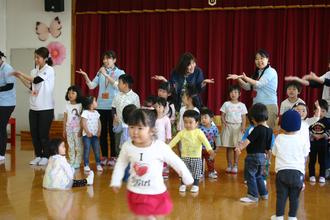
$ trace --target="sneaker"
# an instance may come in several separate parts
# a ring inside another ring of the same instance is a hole
[[[250,199],[252,198],[247,197],[244,197],[240,198],[240,201],[246,203],[256,203],[259,201],[255,200]]]
[[[199,191],[199,187],[195,185],[193,185],[190,191],[190,192],[195,193],[197,193]]]
[[[238,168],[239,167],[235,166],[231,169],[231,173],[236,174],[238,173]]]
[[[267,193],[266,195],[262,195],[261,198],[263,200],[268,200],[269,195]]]
[[[102,166],[101,165],[97,165],[97,171],[102,172],[103,170]]]
[[[288,217],[288,220],[297,220],[297,218],[295,217]]]
[[[5,160],[5,156],[0,155],[0,161]]]
[[[319,183],[325,183],[325,178],[323,177],[319,177]]]
[[[314,183],[315,181],[316,183],[316,179],[315,176],[311,176],[309,179],[309,181]]]
[[[169,180],[169,174],[167,173],[163,173],[163,179],[167,180],[168,178]]]
[[[301,191],[304,191],[305,189],[305,183],[303,183],[303,185]]]
[[[38,163],[39,166],[44,166],[48,164],[48,159],[43,157],[42,159],[41,157],[41,159]]]
[[[89,166],[87,164],[84,168],[85,173],[86,172],[90,172],[91,170]]]
[[[227,173],[231,173],[232,172],[232,168],[229,166],[228,166],[225,171]]]
[[[217,179],[218,178],[217,173],[216,171],[212,171],[214,172],[209,173],[208,177],[212,179]]]
[[[179,190],[179,192],[185,192],[186,190],[186,185],[180,185]]]
[[[90,171],[89,174],[86,179],[87,181],[87,185],[93,185],[94,177],[94,172],[92,171]]]
[[[112,159],[108,160],[107,165],[110,166],[114,167],[116,163],[116,159],[114,158],[110,158]]]
[[[271,218],[271,220],[284,220],[284,216],[280,216],[272,215]]]
[[[28,163],[31,165],[37,165],[41,159],[40,157],[37,157]]]
[[[264,183],[266,187],[267,185],[267,180],[264,180]]]
[[[108,162],[107,158],[104,157],[104,159],[103,157],[100,163],[102,166],[106,166],[107,164],[107,160]]]

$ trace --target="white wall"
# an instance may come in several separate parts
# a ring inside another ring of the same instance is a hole
[[[0,8],[4,3],[6,6],[6,14],[5,18],[6,26],[6,40],[5,38],[6,46],[7,62],[10,63],[10,51],[14,48],[37,48],[48,45],[51,41],[60,41],[66,48],[66,58],[62,64],[54,66],[56,76],[54,96],[55,96],[55,119],[61,119],[63,116],[63,112],[65,104],[65,100],[64,98],[66,90],[71,82],[71,24],[72,4],[71,0],[65,0],[65,7],[64,12],[48,12],[44,11],[44,0],[0,0]],[[36,22],[39,21],[44,23],[49,26],[51,22],[58,15],[62,25],[62,33],[58,38],[54,38],[50,35],[46,41],[40,41],[35,32]],[[15,114],[26,114],[25,110],[30,107],[26,105],[26,109],[15,109]],[[3,9],[0,9],[0,25],[2,27],[3,22],[2,13]],[[32,55],[31,63],[33,66],[33,53]]]
[[[0,0],[0,51],[4,52],[6,54],[7,50],[6,52],[6,0]]]

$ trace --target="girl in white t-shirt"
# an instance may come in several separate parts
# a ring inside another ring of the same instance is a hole
[[[231,100],[224,103],[220,109],[221,113],[222,127],[222,143],[224,147],[227,147],[227,151],[226,154],[228,166],[226,170],[227,173],[232,173],[236,174],[238,171],[238,154],[234,152],[234,148],[240,140],[245,130],[247,109],[244,103],[239,101],[240,91],[240,87],[237,85],[232,85],[229,89],[229,95]],[[234,164],[233,161],[233,153],[234,155]]]
[[[79,168],[82,158],[83,151],[81,138],[82,134],[80,122],[81,117],[80,116],[82,111],[82,107],[81,103],[82,95],[80,87],[73,85],[68,88],[65,98],[68,102],[66,105],[64,113],[63,130],[63,138],[66,139],[69,146],[68,152],[69,154],[69,159],[70,163],[73,168]]]
[[[103,171],[103,169],[100,163],[100,150],[99,139],[101,131],[101,128],[100,115],[97,110],[96,111],[97,105],[96,98],[92,96],[89,96],[84,99],[83,103],[83,107],[84,109],[81,116],[82,124],[83,135],[84,153],[84,169],[85,173],[90,171],[89,162],[90,147],[92,146],[97,167],[97,171]]]
[[[131,140],[124,143],[121,150],[112,175],[111,186],[116,193],[122,185],[122,179],[124,175],[126,166],[130,163],[130,176],[128,180],[127,187],[128,191],[127,195],[128,207],[134,214],[137,219],[155,219],[159,216],[163,216],[168,214],[172,211],[173,205],[162,176],[163,165],[164,161],[174,168],[181,178],[184,183],[189,185],[193,183],[193,179],[189,171],[181,159],[172,151],[170,147],[163,142],[155,139],[155,126],[156,116],[154,111],[143,109],[135,109],[129,117],[128,123]]]

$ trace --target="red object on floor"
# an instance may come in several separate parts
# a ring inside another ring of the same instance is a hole
[[[16,119],[14,118],[10,118],[8,122],[8,123],[11,127],[10,137],[8,137],[7,143],[10,143],[11,144],[11,148],[12,147],[16,146]]]

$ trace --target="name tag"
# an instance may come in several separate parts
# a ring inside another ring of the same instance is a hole
[[[103,93],[102,94],[102,99],[109,99],[109,93],[107,92]]]

